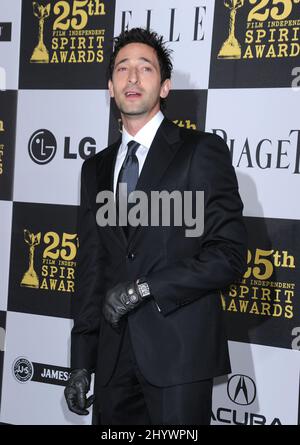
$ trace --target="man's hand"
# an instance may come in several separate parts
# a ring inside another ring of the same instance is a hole
[[[66,401],[69,409],[73,412],[79,415],[88,415],[90,412],[86,409],[91,406],[95,399],[94,395],[90,396],[87,400],[86,395],[89,390],[90,386],[91,376],[89,372],[85,369],[77,369],[72,371],[68,382],[66,387],[64,391]]]
[[[140,285],[141,279],[134,282],[122,283],[117,285],[108,291],[106,294],[103,305],[103,314],[105,319],[111,324],[113,328],[118,329],[120,319],[138,306],[150,296],[150,291],[148,285],[144,282]]]

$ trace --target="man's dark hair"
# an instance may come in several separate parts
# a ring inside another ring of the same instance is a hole
[[[153,48],[156,52],[158,59],[160,68],[161,80],[162,84],[166,79],[170,79],[173,67],[172,62],[170,56],[172,50],[166,47],[163,41],[163,37],[158,35],[156,32],[147,30],[142,28],[131,28],[133,29],[123,31],[119,36],[113,39],[114,43],[113,53],[111,54],[109,66],[109,78],[112,79],[112,76],[116,57],[121,48],[131,43],[142,43],[147,45]]]

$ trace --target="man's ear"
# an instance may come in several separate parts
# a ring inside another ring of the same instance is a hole
[[[169,79],[165,79],[165,80],[161,86],[160,95],[161,98],[166,98],[168,95],[171,88],[171,80]]]
[[[108,87],[110,95],[112,98],[114,97],[114,93],[113,84],[111,80],[109,80],[108,83]]]

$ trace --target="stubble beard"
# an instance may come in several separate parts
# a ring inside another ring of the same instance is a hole
[[[142,106],[135,108],[137,109],[130,109],[130,107],[126,107],[126,105],[119,104],[118,107],[120,111],[123,115],[130,116],[139,116],[144,114],[148,112],[148,107],[144,106],[146,105],[140,105]]]
[[[128,116],[139,116],[144,115],[151,112],[152,110],[155,106],[155,100],[148,100],[148,103],[141,103],[136,105],[136,107],[131,107],[130,104],[123,103],[122,101],[116,101],[116,105],[118,106],[119,110],[123,115]]]

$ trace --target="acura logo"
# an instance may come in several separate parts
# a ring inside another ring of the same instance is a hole
[[[229,380],[227,386],[227,394],[231,401],[239,405],[248,405],[252,404],[255,399],[256,395],[256,386],[254,381],[249,377],[245,375],[233,375]]]

